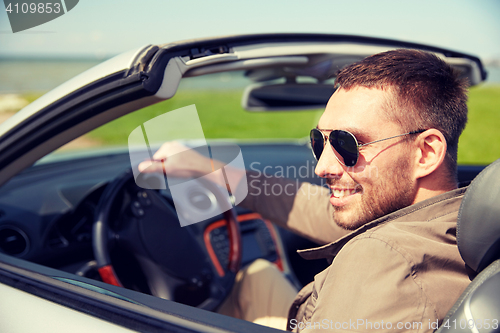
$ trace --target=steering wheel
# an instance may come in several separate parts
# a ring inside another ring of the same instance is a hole
[[[106,186],[97,207],[93,228],[93,250],[99,273],[104,282],[119,286],[123,286],[120,280],[128,280],[124,285],[130,284],[130,267],[134,267],[138,276],[145,281],[150,293],[155,296],[213,311],[221,304],[231,290],[237,273],[241,264],[241,235],[234,207],[223,213],[227,228],[229,241],[229,259],[223,277],[217,273],[204,246],[197,240],[191,226],[181,227],[173,204],[155,190],[143,189],[135,184],[132,169],[128,169]],[[218,202],[227,201],[218,187],[208,182],[202,184],[213,193]],[[129,266],[128,273],[119,278],[120,272],[119,265],[113,265],[110,258],[119,258],[122,266]]]

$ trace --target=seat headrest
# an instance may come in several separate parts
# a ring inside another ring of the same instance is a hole
[[[459,251],[466,264],[471,268],[478,273],[492,262],[500,257],[500,159],[498,159],[483,170],[472,182],[465,194],[459,210],[457,225],[457,240]]]

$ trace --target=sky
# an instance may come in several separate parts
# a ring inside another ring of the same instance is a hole
[[[500,0],[429,0],[409,1],[387,0],[320,0],[316,1],[276,0],[229,1],[225,0],[187,1],[153,0],[81,0],[72,10],[54,20],[22,32],[12,33],[4,6],[0,5],[0,56],[82,57],[104,58],[149,44],[161,44],[185,39],[236,34],[285,32],[307,32],[361,35],[417,42],[443,47],[476,55],[485,60],[500,58]]]

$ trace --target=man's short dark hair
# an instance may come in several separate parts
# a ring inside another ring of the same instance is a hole
[[[447,64],[435,55],[424,51],[405,49],[397,49],[368,57],[361,61],[350,65],[340,71],[336,79],[336,87],[346,90],[359,86],[387,90],[394,92],[395,99],[389,103],[389,118],[401,125],[403,132],[433,128],[438,129],[445,136],[447,143],[447,155],[445,161],[451,176],[456,178],[458,140],[467,122],[467,81],[459,78],[457,73]]]

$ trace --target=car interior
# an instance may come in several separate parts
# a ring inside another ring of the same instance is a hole
[[[261,257],[273,262],[297,288],[304,286],[329,264],[324,260],[305,261],[295,251],[318,246],[314,242],[275,225],[255,212],[236,206],[224,213],[184,227],[180,227],[171,188],[154,185],[157,181],[168,184],[162,176],[146,176],[145,183],[152,184],[150,188],[138,187],[125,135],[122,142],[114,145],[73,151],[58,148],[90,131],[114,131],[124,119],[147,111],[148,105],[164,100],[161,112],[167,112],[190,103],[198,107],[202,124],[203,97],[189,96],[190,91],[207,89],[216,85],[239,92],[231,108],[242,109],[258,118],[265,114],[275,123],[290,112],[310,111],[310,128],[314,127],[319,114],[334,90],[333,82],[336,72],[345,65],[386,49],[413,45],[374,42],[370,39],[351,41],[340,39],[333,42],[324,36],[317,36],[311,41],[302,36],[286,37],[273,35],[239,39],[235,37],[145,47],[133,53],[133,65],[124,70],[108,69],[114,74],[90,79],[84,75],[34,105],[42,112],[29,111],[20,116],[19,124],[0,141],[0,147],[4,153],[0,160],[2,186],[0,190],[0,282],[72,308],[84,308],[85,312],[139,330],[156,329],[198,331],[207,328],[253,332],[255,325],[214,314],[231,289],[237,269]],[[483,170],[485,166],[458,166],[459,186],[467,186],[474,179],[461,207],[457,233],[458,245],[474,281],[444,320],[498,317],[499,252],[498,225],[499,167],[498,161]],[[283,175],[296,181],[324,184],[314,173],[314,161],[306,134],[286,139],[241,137],[206,138],[208,145],[223,152],[236,142],[241,151],[246,168],[258,172]],[[432,48],[440,53],[475,85],[485,79],[484,71],[474,59]],[[190,210],[210,210],[222,199],[218,188],[200,186],[199,190],[188,195],[185,200]],[[148,146],[147,154],[159,147],[160,141]],[[223,161],[230,164],[232,156],[221,155]],[[134,127],[141,126],[144,118],[138,117]],[[180,138],[188,145],[197,147],[195,142]],[[105,66],[91,72],[109,71]],[[187,97],[176,102],[178,95]]]

